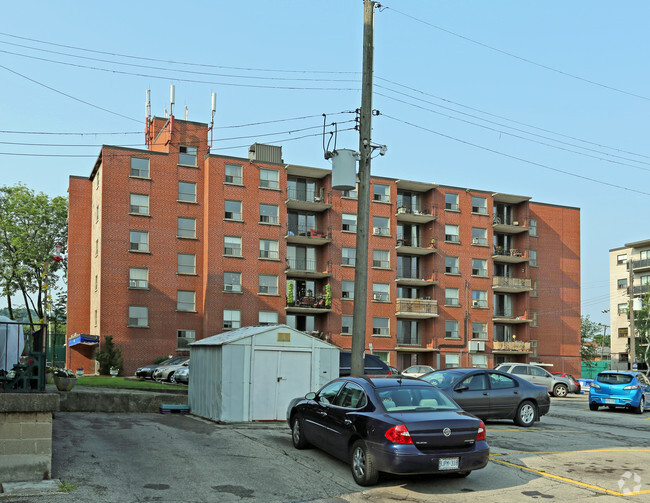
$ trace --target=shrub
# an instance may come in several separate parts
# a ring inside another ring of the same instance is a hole
[[[104,337],[103,349],[95,351],[94,358],[99,362],[100,366],[99,371],[100,375],[109,375],[111,368],[117,368],[121,372],[123,369],[123,359],[121,356],[121,350],[112,342],[113,336],[108,335]]]

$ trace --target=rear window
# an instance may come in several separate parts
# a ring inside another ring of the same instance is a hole
[[[462,376],[462,374],[458,372],[451,370],[440,370],[421,377],[424,380],[436,386],[444,388],[450,387],[454,382]]]
[[[599,374],[597,377],[597,382],[616,385],[617,384],[627,384],[631,382],[633,378],[632,376],[624,374]]]
[[[457,405],[441,391],[433,387],[423,386],[401,386],[397,387],[386,388],[378,390],[377,394],[387,412],[393,412],[397,411],[402,412],[425,411],[452,410],[458,410]]]

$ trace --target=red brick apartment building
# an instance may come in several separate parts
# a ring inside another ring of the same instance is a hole
[[[373,176],[371,188],[368,289],[354,293],[354,275],[357,201],[355,191],[341,192],[331,188],[331,170],[283,163],[280,147],[254,144],[248,159],[209,154],[207,124],[154,117],[148,150],[104,145],[89,177],[70,177],[67,365],[95,372],[92,352],[98,339],[110,334],[122,351],[128,373],[162,355],[187,353],[187,343],[241,326],[284,323],[330,341],[343,348],[351,348],[353,301],[361,295],[368,296],[366,348],[400,369],[417,362],[440,368],[458,366],[492,367],[504,361],[543,362],[576,375],[580,368],[580,209],[532,202],[529,197]]]

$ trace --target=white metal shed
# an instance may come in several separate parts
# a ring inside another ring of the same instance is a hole
[[[190,344],[190,372],[188,402],[192,413],[218,422],[240,422],[262,420],[285,420],[287,406],[292,398],[303,396],[310,391],[314,391],[339,375],[339,348],[331,344],[285,325],[246,327],[212,336]]]

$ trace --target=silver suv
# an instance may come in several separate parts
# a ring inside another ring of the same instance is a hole
[[[516,375],[532,383],[546,386],[549,393],[556,397],[566,397],[568,392],[575,392],[575,385],[569,379],[554,375],[537,365],[533,364],[518,363],[513,362],[499,364],[495,369],[508,373]]]

